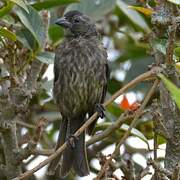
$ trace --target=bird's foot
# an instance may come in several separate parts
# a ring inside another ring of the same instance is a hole
[[[75,142],[78,141],[79,138],[72,134],[73,135],[70,135],[67,139],[67,144],[70,148],[74,149],[75,147]]]
[[[98,103],[98,104],[95,105],[95,110],[97,111],[98,115],[100,118],[104,118],[105,116],[105,112],[104,114],[105,109],[103,105]]]

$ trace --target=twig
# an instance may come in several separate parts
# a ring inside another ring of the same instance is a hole
[[[33,149],[32,152],[33,155],[38,155],[49,156],[53,154],[55,152],[54,149]]]
[[[16,163],[20,163],[23,160],[27,158],[32,154],[32,150],[36,148],[37,144],[39,141],[43,132],[45,125],[47,121],[45,118],[42,118],[38,120],[37,125],[35,132],[35,134],[26,147],[26,148],[23,149],[19,152],[17,152],[16,161]]]
[[[28,123],[22,122],[24,121],[16,120],[16,122],[17,124],[27,128],[34,129],[36,128],[36,126]]]
[[[160,164],[151,159],[149,159],[147,164],[149,165],[153,165],[152,166],[157,173],[159,174],[159,173],[166,176],[166,177],[171,178],[172,174],[170,171],[161,167]]]
[[[140,175],[135,178],[138,180],[139,180],[143,178],[144,177],[149,174],[149,175],[152,174],[150,171],[149,165],[147,165],[147,167],[139,174]]]
[[[100,180],[106,170],[109,165],[109,164],[112,160],[113,159],[117,156],[116,155],[119,151],[119,149],[120,147],[127,138],[129,135],[133,127],[135,127],[135,126],[140,115],[142,111],[148,102],[154,92],[154,91],[156,88],[159,82],[159,80],[156,80],[148,93],[143,102],[141,106],[137,111],[135,116],[128,129],[116,147],[110,158],[109,158],[101,169],[101,171],[100,171],[95,179],[96,180]]]
[[[114,123],[106,129],[100,134],[94,136],[89,140],[86,142],[86,145],[87,147],[101,140],[106,138],[107,137],[113,132],[117,129],[123,124],[125,120],[133,118],[136,115],[134,114],[129,114],[131,115],[123,114],[114,122],[116,123]],[[32,152],[32,154],[37,155],[49,156],[54,153],[54,150],[52,149],[33,149]],[[146,149],[137,149],[142,151],[141,152],[145,153],[146,151]]]
[[[145,80],[150,77],[157,75],[158,73],[162,71],[162,69],[158,67],[155,67],[149,71],[146,72],[138,76],[138,77],[131,81],[126,85],[118,91],[109,99],[102,105],[106,106],[108,105],[112,102],[118,97],[130,88],[131,88],[137,84]],[[46,165],[58,156],[67,146],[67,142],[65,142],[61,147],[46,159],[42,162],[32,169],[28,171],[27,171],[19,176],[13,179],[14,180],[18,180],[26,178],[30,176],[37,171]],[[74,135],[76,137],[78,137],[93,121],[97,118],[98,114],[96,111],[82,126],[78,129]]]
[[[88,146],[97,142],[107,137],[108,136],[117,129],[123,124],[125,120],[129,119],[134,117],[134,114],[128,115],[125,113],[123,113],[113,124],[106,129],[100,134],[98,134],[94,136],[89,140],[87,141],[86,146]]]

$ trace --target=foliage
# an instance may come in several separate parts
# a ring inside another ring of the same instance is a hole
[[[150,16],[154,13],[153,9],[156,4],[156,0],[152,2],[152,9],[145,7],[145,1],[134,1],[112,0],[58,0],[46,0],[38,1],[30,0],[26,1],[22,0],[3,0],[0,4],[0,101],[6,98],[7,95],[4,89],[12,90],[14,88],[19,87],[24,90],[20,96],[13,98],[15,102],[11,108],[15,111],[13,114],[13,119],[18,119],[17,124],[18,143],[21,147],[33,137],[38,119],[42,117],[48,120],[46,128],[38,142],[42,149],[53,149],[55,142],[55,136],[58,131],[60,115],[52,97],[52,81],[50,77],[49,81],[44,75],[47,69],[53,64],[54,56],[54,51],[57,46],[63,39],[64,34],[62,29],[54,24],[55,19],[70,10],[78,10],[83,12],[90,16],[97,22],[97,26],[102,35],[102,40],[108,52],[109,64],[111,71],[111,76],[108,85],[108,90],[107,97],[111,96],[116,91],[121,88],[128,82],[144,72],[148,71],[148,65],[152,64],[153,60],[151,53],[152,48],[149,42],[148,37],[152,27]],[[129,137],[124,144],[124,149],[121,153],[121,160],[125,161],[128,159],[133,160],[136,154],[140,154],[145,160],[151,152],[149,149],[149,141],[153,140],[154,136],[153,127],[153,117],[151,113],[144,113],[139,119],[136,127],[133,128]],[[92,149],[90,160],[97,158],[97,153],[116,143],[128,129],[132,121],[133,116],[124,122],[122,126],[115,131],[111,135],[104,139],[96,145],[98,152],[94,153]],[[111,126],[123,113],[130,109],[121,109],[118,100],[106,108],[106,117],[102,123],[98,124],[95,129],[95,133],[101,132]],[[133,92],[136,98],[136,102],[141,102],[152,83],[145,82],[131,88],[129,92]],[[180,106],[179,89],[169,81],[161,74],[160,77],[172,95],[179,108]],[[166,55],[168,38],[166,34],[152,42],[156,51]],[[133,147],[135,146],[129,143],[130,137],[135,137],[143,141],[148,145],[146,149]],[[180,49],[178,40],[174,48],[173,61],[178,63]],[[144,168],[142,164],[134,161],[134,167],[136,172],[141,172]],[[31,75],[36,71],[35,62],[41,68],[38,75],[32,80]],[[32,158],[28,159],[26,163],[22,162],[24,171],[27,170],[27,165],[30,164],[37,155]],[[98,170],[95,164],[91,162],[91,171],[96,174]],[[165,142],[160,135],[157,146]],[[179,0],[169,1],[179,6]],[[37,82],[34,86],[30,86],[30,80]],[[152,100],[146,108],[147,112],[151,107]],[[73,175],[71,175],[66,179],[73,179]],[[0,154],[0,164],[3,162],[2,158]],[[10,113],[6,116],[11,116],[11,111],[6,111]],[[129,111],[130,115],[135,110]],[[154,96],[158,98],[158,92]],[[0,111],[0,122],[1,120],[1,109]],[[25,129],[26,134],[22,135]],[[0,148],[0,153],[2,149],[3,145]],[[165,157],[159,157],[160,160]],[[48,76],[52,77],[52,73]],[[1,106],[5,109],[6,106]],[[38,179],[34,176],[33,179]]]

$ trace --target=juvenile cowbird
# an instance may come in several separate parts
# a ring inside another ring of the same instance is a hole
[[[97,110],[102,110],[101,106],[97,106],[104,101],[106,90],[108,75],[107,54],[101,42],[95,25],[89,17],[77,11],[70,11],[61,18],[56,21],[56,23],[65,29],[65,36],[64,40],[57,49],[55,57],[54,70],[54,86],[53,90],[54,98],[57,104],[62,117],[56,149],[57,149],[79,129],[86,120],[86,114],[92,115]],[[78,176],[85,176],[89,174],[89,166],[87,160],[87,156],[85,142],[85,131],[78,138],[74,138],[74,142],[70,144],[62,154],[52,161],[48,169],[48,174],[50,175],[55,174],[61,177],[66,176],[72,167]],[[92,132],[95,122],[86,130],[89,134]]]

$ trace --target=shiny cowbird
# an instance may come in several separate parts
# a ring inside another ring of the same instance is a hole
[[[70,11],[61,18],[56,21],[56,23],[65,29],[65,38],[56,51],[54,67],[54,87],[53,92],[56,103],[62,116],[62,120],[60,126],[59,135],[56,147],[57,150],[66,140],[70,140],[73,134],[80,128],[87,118],[87,114],[92,115],[95,111],[99,111],[99,115],[103,115],[102,111],[103,107],[99,105],[104,101],[106,91],[108,76],[107,54],[102,44],[95,25],[89,17],[77,11]],[[89,167],[87,157],[85,142],[85,131],[79,137],[74,139],[61,155],[60,155],[50,163],[48,170],[48,174],[51,175],[55,174],[61,177],[65,177],[73,167],[76,174],[80,176],[85,176],[89,174]],[[91,134],[95,123],[94,121],[87,130],[87,133]]]

